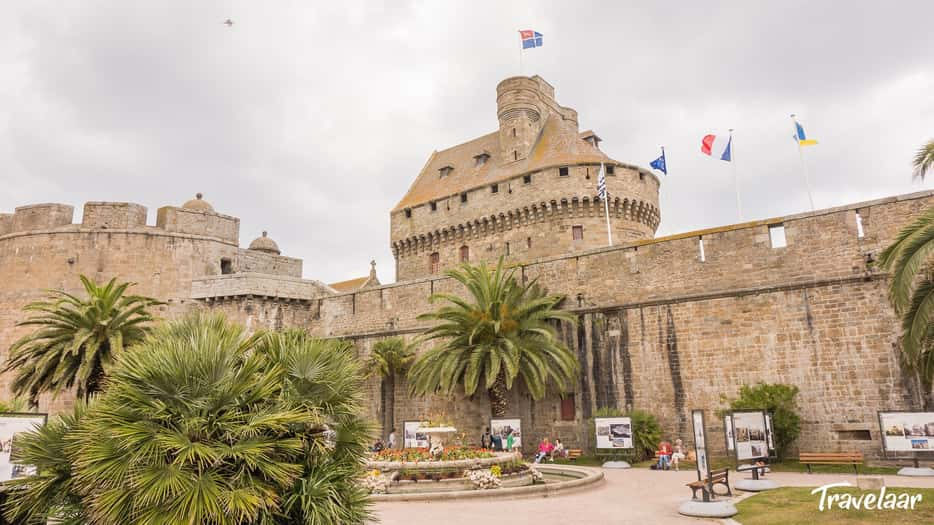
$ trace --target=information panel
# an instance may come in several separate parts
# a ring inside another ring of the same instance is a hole
[[[596,433],[596,449],[624,449],[633,448],[632,431],[632,425],[630,417],[604,417],[604,418],[594,418]]]
[[[929,452],[934,451],[934,412],[879,412],[879,417],[884,449],[889,452]]]
[[[25,413],[5,413],[0,415],[0,482],[31,475],[36,473],[36,467],[28,465],[11,464],[11,456],[17,445],[17,436],[21,433],[31,431],[44,425],[47,420],[47,414]]]
[[[738,461],[768,458],[768,449],[765,412],[760,410],[755,411],[737,411],[732,413],[735,442],[736,457]]]
[[[698,477],[698,481],[707,480],[710,478],[710,470],[706,446],[706,442],[704,426],[704,414],[703,410],[692,410],[692,418],[694,438],[695,452],[697,460],[696,467]],[[704,491],[704,500],[709,502],[709,492],[711,487],[708,485]]]
[[[404,448],[429,448],[429,439],[428,435],[420,432],[419,431],[422,426],[428,426],[428,421],[404,421],[403,426],[404,435],[403,444]]]
[[[729,414],[724,417],[724,424],[726,441],[727,451],[735,451],[735,441],[732,418]]]
[[[512,448],[521,449],[522,443],[521,420],[518,418],[503,418],[499,419],[490,419],[490,425],[491,433],[494,438],[499,437],[501,441],[503,450],[509,449],[510,434],[512,438]]]

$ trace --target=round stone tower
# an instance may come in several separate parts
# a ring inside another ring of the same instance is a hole
[[[391,243],[396,260],[397,280],[406,280],[439,273],[463,262],[495,261],[501,255],[513,263],[607,247],[607,225],[604,202],[598,194],[597,183],[601,165],[605,168],[610,225],[614,245],[652,238],[661,220],[658,205],[659,179],[648,170],[612,159],[599,148],[600,139],[593,131],[579,131],[577,111],[557,104],[553,87],[540,77],[510,77],[496,85],[498,130],[445,150],[434,152],[407,193],[391,213]]]

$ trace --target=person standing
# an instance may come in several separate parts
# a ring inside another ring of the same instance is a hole
[[[488,449],[492,448],[492,436],[490,432],[490,427],[486,427],[485,431],[481,436],[481,448]]]
[[[396,433],[396,429],[392,428],[389,435],[387,440],[388,448],[391,449],[395,449],[396,447],[396,439],[397,441]]]
[[[513,447],[514,442],[514,438],[512,429],[507,430],[506,443],[506,449],[507,451],[511,451]]]

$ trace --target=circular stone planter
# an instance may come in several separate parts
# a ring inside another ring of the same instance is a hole
[[[925,477],[934,476],[934,469],[930,468],[924,468],[907,467],[900,469],[896,474],[902,476],[917,477]]]
[[[403,470],[408,471],[466,470],[485,468],[518,460],[522,460],[521,454],[517,452],[494,452],[494,457],[445,461],[425,461],[413,462],[391,461],[378,461],[368,460],[365,467],[369,470],[378,470],[382,472],[390,472]]]
[[[549,483],[481,490],[477,489],[435,492],[402,493],[398,494],[370,494],[370,500],[374,502],[422,501],[441,501],[480,498],[504,498],[547,497],[554,496],[581,489],[590,488],[603,481],[604,475],[601,470],[587,467],[549,465],[547,466],[538,466],[537,470],[543,474],[551,476],[559,476],[568,479]]]
[[[731,501],[717,501],[707,502],[691,500],[683,503],[679,506],[678,512],[683,515],[694,517],[711,518],[728,518],[738,513],[738,511]]]
[[[748,492],[759,492],[778,488],[778,484],[771,480],[761,479],[756,480],[754,479],[741,479],[734,482],[733,485],[736,489]]]

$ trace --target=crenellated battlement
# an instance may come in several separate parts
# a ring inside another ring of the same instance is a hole
[[[166,206],[159,208],[155,225],[147,225],[147,207],[129,202],[115,202],[93,201],[84,204],[82,222],[74,223],[74,206],[58,203],[43,203],[17,207],[12,214],[0,214],[0,236],[25,233],[91,230],[116,230],[155,233],[159,230],[167,232],[215,238],[236,245],[239,241],[239,218],[218,213],[206,203],[200,207],[188,204],[192,202],[204,202],[199,198],[180,207]]]

